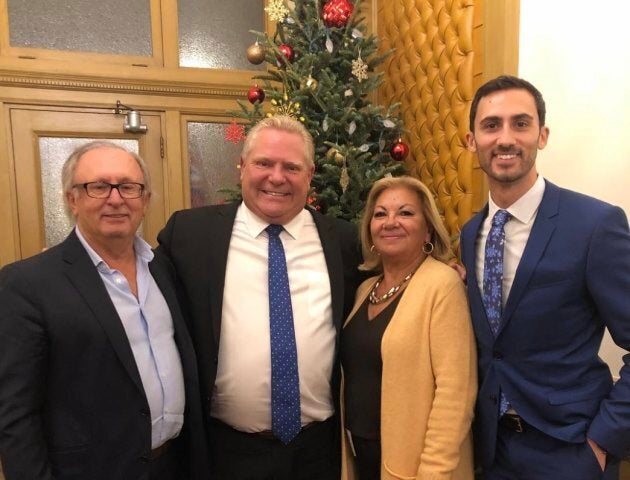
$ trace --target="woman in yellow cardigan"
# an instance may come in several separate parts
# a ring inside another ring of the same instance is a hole
[[[419,180],[409,177],[390,178],[377,181],[370,192],[361,226],[361,240],[365,261],[361,269],[377,271],[379,275],[364,282],[358,290],[354,308],[347,320],[341,338],[341,360],[344,374],[343,405],[344,437],[342,443],[342,479],[374,480],[378,479],[469,480],[473,478],[472,444],[470,430],[477,387],[475,346],[464,287],[457,273],[444,263],[452,256],[448,235],[429,191]]]

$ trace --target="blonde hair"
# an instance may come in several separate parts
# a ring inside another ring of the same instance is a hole
[[[274,129],[286,132],[293,133],[300,135],[303,140],[305,158],[309,167],[314,167],[314,143],[311,135],[304,125],[299,121],[287,115],[277,115],[265,118],[254,125],[248,133],[243,147],[241,156],[245,160],[253,147],[260,132],[265,129]]]
[[[416,194],[420,202],[421,210],[427,224],[430,235],[430,240],[434,247],[429,255],[438,260],[446,263],[454,257],[451,247],[449,236],[436,206],[433,196],[427,187],[418,179],[408,176],[386,177],[375,182],[370,190],[361,222],[360,231],[361,244],[364,261],[358,268],[362,270],[370,270],[382,271],[382,262],[380,256],[372,250],[373,242],[370,230],[370,226],[378,197],[385,191],[391,188],[404,188]],[[423,248],[422,244],[419,248]]]

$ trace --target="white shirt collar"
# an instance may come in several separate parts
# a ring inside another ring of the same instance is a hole
[[[269,223],[263,220],[249,209],[243,201],[237,211],[236,219],[242,221],[245,225],[250,235],[254,238],[258,237],[267,227]],[[294,218],[287,223],[282,225],[284,229],[289,235],[295,239],[298,239],[305,222],[310,214],[306,209],[302,209]]]
[[[539,174],[533,186],[522,196],[515,202],[506,209],[516,220],[526,224],[530,222],[536,213],[544,195],[545,187],[545,179]],[[493,218],[496,212],[500,209],[493,200],[491,193],[489,196],[489,206],[488,217]]]

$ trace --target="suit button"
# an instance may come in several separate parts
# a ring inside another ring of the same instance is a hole
[[[492,402],[492,403],[496,405],[497,403],[497,395],[493,394],[492,393],[489,397]]]
[[[141,463],[148,463],[149,459],[148,456],[141,456],[139,459]]]
[[[499,360],[503,359],[503,355],[502,353],[497,351],[493,351],[493,358]]]
[[[140,413],[143,417],[148,417],[150,414],[150,412],[146,410],[141,410]]]
[[[218,357],[214,357],[213,360],[214,364],[217,365],[218,363]]]

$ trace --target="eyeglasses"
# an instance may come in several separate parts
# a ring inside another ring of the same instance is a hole
[[[140,198],[143,194],[145,188],[144,184],[132,182],[127,182],[116,184],[97,181],[99,182],[89,182],[80,184],[76,184],[71,187],[76,188],[84,188],[88,196],[92,198],[102,199],[107,198],[111,195],[112,189],[117,189],[121,197],[127,199],[133,199]]]

